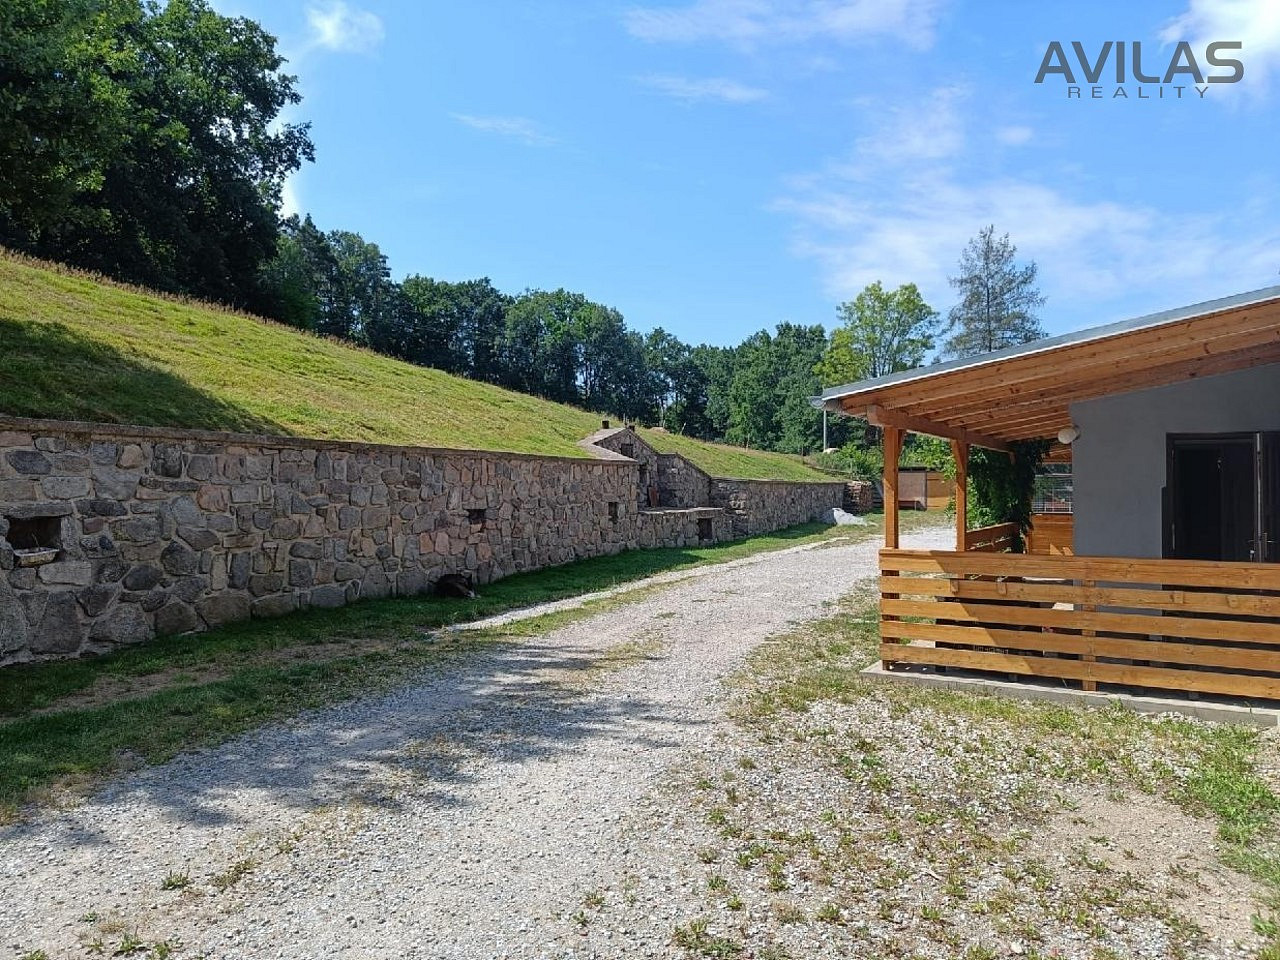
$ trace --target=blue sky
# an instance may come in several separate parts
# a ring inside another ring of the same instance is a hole
[[[947,282],[965,241],[988,222],[1011,234],[1021,256],[1039,263],[1046,327],[1056,333],[1280,282],[1280,167],[1276,111],[1280,90],[1280,4],[1272,0],[1149,0],[1031,4],[1020,0],[476,0],[216,0],[219,11],[252,16],[279,38],[305,99],[290,118],[310,120],[318,159],[290,181],[287,201],[326,229],[353,229],[382,246],[397,278],[411,272],[452,280],[489,276],[503,290],[565,286],[620,309],[636,330],[662,326],[691,342],[731,343],[782,320],[832,325],[836,305],[872,281],[918,283],[930,303],[944,314],[954,300]],[[1138,100],[1135,81],[1120,100],[1108,69],[1101,100],[1069,100],[1061,76],[1033,83],[1049,41],[1081,41],[1092,56],[1107,39],[1143,42],[1145,71],[1162,72],[1177,42],[1243,41],[1244,81],[1212,86],[1203,98]]]

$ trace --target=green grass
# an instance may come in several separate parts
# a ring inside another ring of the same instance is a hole
[[[16,666],[0,671],[0,820],[13,816],[20,804],[37,799],[52,785],[88,782],[135,762],[157,763],[193,747],[221,742],[240,733],[318,707],[385,689],[442,660],[494,637],[490,634],[469,631],[430,643],[429,631],[511,610],[620,585],[658,573],[688,569],[838,536],[873,536],[876,526],[842,529],[812,524],[732,543],[701,548],[632,551],[513,576],[487,586],[472,601],[422,597],[363,602],[339,609],[298,614],[281,620],[238,623],[204,634],[164,638],[97,658]],[[537,627],[548,630],[574,613],[551,614]],[[526,625],[504,632],[516,636],[529,632]]]
[[[1202,723],[1173,716],[1144,716],[1122,707],[1092,709],[877,682],[863,677],[860,670],[878,658],[879,620],[875,596],[850,597],[839,614],[801,627],[757,652],[735,716],[744,723],[767,730],[825,700],[854,705],[873,699],[887,701],[893,713],[929,727],[943,718],[961,718],[998,732],[1017,731],[1024,756],[1013,757],[994,739],[992,762],[1041,768],[1044,779],[1067,783],[1093,782],[1119,790],[1160,796],[1216,824],[1219,856],[1224,863],[1257,879],[1268,889],[1269,908],[1280,911],[1280,794],[1258,765],[1264,742],[1261,732],[1253,727]],[[1280,959],[1280,931],[1273,916],[1260,916],[1257,924],[1271,942],[1258,957]],[[939,749],[948,751],[943,737]]]
[[[584,457],[578,441],[599,427],[599,415],[398,361],[251,317],[104,282],[76,272],[16,257],[0,249],[0,410],[16,416],[237,431],[392,444],[492,450]],[[710,474],[758,479],[828,480],[793,456],[744,450],[646,431],[658,449],[682,452]]]

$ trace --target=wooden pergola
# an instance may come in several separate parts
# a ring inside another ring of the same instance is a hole
[[[978,357],[917,369],[829,389],[815,403],[826,410],[862,418],[884,430],[885,543],[890,549],[899,546],[898,465],[906,431],[950,440],[957,468],[957,550],[965,550],[966,482],[970,446],[1009,451],[1011,441],[1053,437],[1071,425],[1070,406],[1074,402],[1280,362],[1280,286],[1049,339]],[[1069,452],[1057,446],[1049,459],[1069,459]]]
[[[863,418],[884,430],[885,549],[880,552],[881,661],[888,670],[971,670],[1081,686],[1189,691],[1280,701],[1280,564],[1099,556],[1010,554],[1013,526],[967,530],[966,480],[971,447],[1008,451],[1014,441],[1054,437],[1071,426],[1072,403],[1280,362],[1280,286],[1264,290],[1029,344],[985,356],[919,369],[828,390],[814,403],[829,411]],[[906,431],[950,440],[957,468],[955,551],[900,549],[898,464]],[[1070,459],[1070,448],[1058,444],[1049,459]]]

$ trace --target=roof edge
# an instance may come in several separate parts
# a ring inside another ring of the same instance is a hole
[[[1057,335],[988,353],[911,369],[825,389],[819,396],[811,399],[812,406],[820,409],[843,397],[883,387],[920,380],[943,374],[986,365],[998,361],[1050,351],[1061,347],[1085,343],[1114,336],[1280,299],[1280,284],[1238,294]]]

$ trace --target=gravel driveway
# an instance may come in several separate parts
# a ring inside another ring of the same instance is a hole
[[[635,833],[627,828],[660,798],[653,785],[726,733],[722,681],[758,643],[796,623],[823,615],[826,606],[875,573],[876,541],[785,550],[698,571],[615,607],[514,646],[485,647],[393,694],[349,704],[127,777],[72,810],[43,814],[33,822],[0,831],[0,950],[18,957],[41,948],[50,958],[83,956],[100,940],[109,955],[121,942],[147,944],[151,955],[231,958],[554,957],[579,954],[574,915],[593,890],[615,883]],[[620,955],[665,955],[675,947],[631,944],[621,929],[611,934]],[[946,547],[950,530],[916,533],[910,545]],[[656,918],[669,909],[654,901]]]

